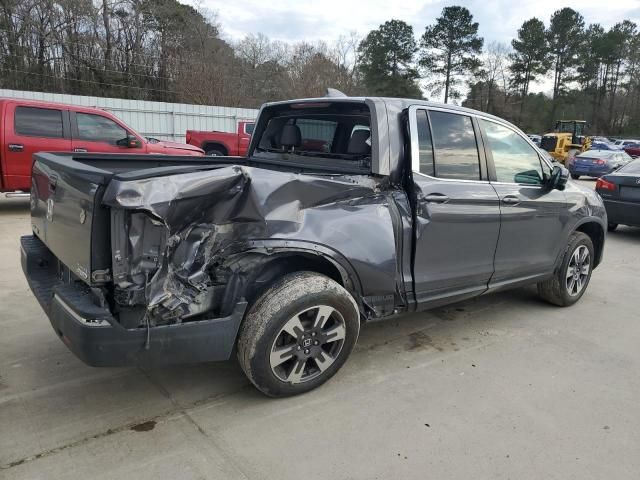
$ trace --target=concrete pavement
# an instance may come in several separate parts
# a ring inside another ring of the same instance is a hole
[[[595,273],[585,297],[574,307],[562,310],[538,301],[533,287],[499,294],[386,323],[365,326],[353,355],[336,377],[320,389],[300,397],[280,400],[267,399],[252,388],[234,362],[156,369],[94,369],[79,362],[57,338],[27,286],[19,266],[18,237],[29,232],[28,200],[0,199],[0,479],[114,478],[157,479],[344,479],[400,478],[635,479],[640,473],[640,320],[638,276],[640,269],[640,229],[622,228],[608,237],[604,263]]]

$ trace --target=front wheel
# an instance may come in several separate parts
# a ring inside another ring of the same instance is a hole
[[[575,180],[578,180],[580,177],[580,175],[575,174],[571,174],[571,178]]]
[[[563,307],[572,305],[580,299],[586,290],[590,280],[595,258],[593,244],[589,236],[581,232],[574,232],[570,237],[561,265],[550,279],[537,284],[539,296],[550,303]]]
[[[303,393],[318,387],[334,375],[345,362],[356,342],[360,325],[358,308],[352,296],[339,284],[326,276],[311,272],[298,272],[285,276],[265,291],[254,303],[247,312],[238,337],[238,359],[245,374],[258,389],[269,396],[280,397]]]
[[[608,223],[608,231],[611,232],[615,231],[618,227],[618,224],[616,223]]]

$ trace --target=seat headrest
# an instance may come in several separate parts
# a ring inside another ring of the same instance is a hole
[[[295,125],[284,125],[281,133],[280,140],[280,145],[284,147],[299,147],[302,142],[301,136],[301,132],[299,127]]]
[[[367,154],[371,152],[371,147],[368,141],[371,135],[369,130],[356,130],[352,135],[350,139],[348,144],[347,153],[352,154]]]

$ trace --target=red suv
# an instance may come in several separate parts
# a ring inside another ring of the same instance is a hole
[[[191,145],[145,138],[109,112],[96,108],[19,99],[0,98],[0,192],[21,190],[26,191],[30,190],[32,157],[34,153],[41,151],[60,151],[118,153],[134,153],[203,156],[203,150]]]

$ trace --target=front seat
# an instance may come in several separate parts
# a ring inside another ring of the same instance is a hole
[[[280,138],[280,144],[282,148],[288,150],[293,149],[300,146],[302,142],[301,137],[301,133],[300,128],[296,125],[292,125],[288,124],[283,126]]]
[[[369,130],[357,130],[353,132],[348,144],[347,151],[348,154],[361,155],[370,154],[371,150],[370,142],[370,138],[371,134]]]

